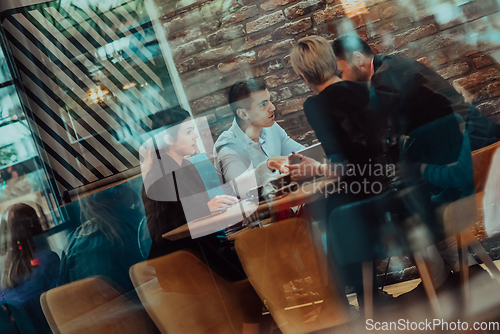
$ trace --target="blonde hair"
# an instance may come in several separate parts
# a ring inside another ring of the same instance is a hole
[[[316,84],[316,85],[324,83],[337,74],[337,64],[335,55],[331,46],[325,38],[318,36],[311,36],[307,37],[301,38],[293,48],[291,55],[291,60],[294,71],[298,74],[302,73],[309,83]]]

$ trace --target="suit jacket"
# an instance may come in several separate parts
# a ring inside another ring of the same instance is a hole
[[[465,101],[462,96],[448,82],[435,72],[424,65],[412,59],[396,56],[384,56],[376,55],[373,62],[375,72],[371,80],[372,92],[370,104],[374,111],[381,113],[388,113],[394,118],[394,132],[406,135],[417,129],[452,113],[458,114],[465,120],[471,143],[471,149],[475,150],[500,140],[500,124],[494,122],[483,115],[472,105]]]

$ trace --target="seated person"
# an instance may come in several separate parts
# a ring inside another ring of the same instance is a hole
[[[257,185],[263,185],[268,181],[279,176],[279,172],[287,172],[288,155],[306,148],[292,139],[285,132],[275,121],[275,107],[270,100],[270,94],[263,82],[253,79],[248,79],[231,85],[228,96],[229,104],[235,116],[231,127],[220,135],[215,144],[215,149],[217,153],[226,182],[233,181],[247,171],[252,165]]]
[[[126,198],[120,196],[128,192],[113,192],[115,196],[111,195],[109,191],[103,191],[80,199],[81,215],[82,224],[68,236],[68,245],[62,257],[61,264],[60,278],[57,285],[61,285],[89,277],[99,275],[109,278],[112,283],[116,284],[119,289],[123,293],[134,290],[129,274],[129,270],[131,266],[143,260],[137,240],[137,225],[139,219],[132,209],[126,205]]]
[[[194,123],[187,111],[179,107],[175,107],[154,114],[152,129],[158,129],[166,126],[168,128],[155,136],[157,147],[156,151],[151,141],[141,148],[141,170],[144,183],[142,195],[147,222],[152,241],[149,259],[165,255],[181,249],[188,249],[204,255],[212,268],[228,280],[238,280],[245,277],[236,254],[222,244],[214,233],[195,239],[189,237],[173,241],[163,238],[162,235],[194,219],[201,218],[219,210],[228,208],[238,202],[237,198],[227,195],[218,195],[211,199],[201,178],[194,165],[184,158],[196,154],[198,135],[194,128]],[[193,198],[195,202],[190,201],[188,206],[182,204],[186,198]]]
[[[35,236],[39,235],[43,232],[38,215],[32,207],[22,203],[9,206],[2,215],[0,230],[1,280],[0,303],[5,302],[23,309],[32,322],[38,333],[52,333],[41,308],[40,299],[41,294],[55,287],[58,279],[60,261],[58,255],[51,251],[44,239],[35,240]]]

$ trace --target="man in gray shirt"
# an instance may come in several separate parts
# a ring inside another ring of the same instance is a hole
[[[268,181],[279,176],[279,172],[288,172],[288,155],[306,148],[292,139],[286,133],[275,121],[275,107],[270,100],[270,94],[263,82],[253,79],[249,79],[235,83],[229,90],[228,99],[232,110],[235,115],[232,126],[221,134],[216,142],[215,147],[226,182],[233,181],[244,174],[249,174],[255,175],[257,185],[263,185]]]

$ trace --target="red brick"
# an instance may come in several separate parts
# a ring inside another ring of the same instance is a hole
[[[377,38],[388,33],[393,32],[399,29],[398,21],[396,20],[386,20],[372,26],[368,26],[368,36],[371,38]]]
[[[227,103],[227,93],[225,92],[220,92],[218,93],[212,94],[195,101],[194,100],[191,104],[191,108],[194,115],[196,115],[201,111],[202,111],[220,106],[226,103]]]
[[[215,77],[213,76],[219,74],[216,69],[214,65],[208,67],[200,69],[194,73],[192,73],[185,75],[181,76],[181,79],[184,87],[186,87],[193,84],[205,82],[209,81]]]
[[[284,16],[282,11],[278,11],[276,12],[268,15],[262,16],[259,18],[246,24],[246,29],[247,33],[251,33],[259,31],[265,29],[285,20]]]
[[[192,101],[203,97],[207,95],[207,94],[211,94],[223,88],[222,83],[220,79],[220,75],[217,74],[216,79],[208,80],[205,82],[194,83],[189,85],[185,85],[184,91],[188,100]]]
[[[256,59],[256,55],[255,51],[252,51],[245,53],[228,60],[225,61],[219,64],[217,67],[220,72],[225,73],[230,72],[238,68],[243,64],[251,64],[255,63]]]
[[[211,46],[214,46],[234,39],[241,36],[245,35],[245,31],[244,30],[243,25],[236,25],[238,26],[234,26],[226,28],[221,29],[207,37],[207,41],[209,42]]]
[[[300,82],[302,83],[293,84],[289,86],[292,92],[293,96],[297,96],[312,92],[311,91],[310,89],[304,82]]]
[[[358,29],[357,32],[358,35],[362,40],[367,41],[368,39],[368,35],[367,30],[363,28],[364,29]]]
[[[486,87],[489,97],[495,97],[500,96],[500,82],[498,81],[490,84]]]
[[[307,97],[303,97],[299,98],[293,99],[283,102],[276,106],[276,108],[282,116],[290,114],[298,111],[303,110],[303,105]]]
[[[418,10],[412,14],[415,20],[420,22],[427,21],[435,17],[434,16],[434,15],[431,10],[432,9],[426,8]]]
[[[285,131],[287,131],[299,128],[300,124],[299,123],[298,118],[294,117],[285,117],[287,118],[277,120],[276,123],[282,127]]]
[[[336,27],[333,21],[327,21],[327,22],[316,25],[317,35],[319,35],[325,38],[330,41],[332,41],[337,37],[336,28]]]
[[[173,54],[173,58],[176,59],[180,59],[206,49],[208,46],[207,41],[204,39],[198,39],[191,42],[181,45],[174,50]]]
[[[231,127],[232,123],[232,118],[228,118],[224,120],[226,121],[220,121],[220,120],[210,126],[210,128],[214,142],[215,142],[222,132],[227,130]]]
[[[453,27],[457,26],[465,22],[465,19],[461,16],[459,17],[454,19],[448,22],[441,24],[438,25],[440,30],[444,30],[449,29]]]
[[[297,75],[293,70],[294,69],[287,69],[289,70],[281,71],[277,74],[273,74],[269,76],[264,79],[266,83],[269,88],[274,88],[281,85],[293,82],[300,79],[300,76]]]
[[[306,15],[315,11],[321,8],[322,6],[322,1],[320,0],[304,0],[297,3],[297,4],[287,8],[284,11],[285,16],[289,19],[292,20],[302,16]]]
[[[271,97],[271,101],[273,104],[281,102],[290,98],[293,96],[291,91],[289,87],[283,87],[276,90],[271,91],[270,93]]]
[[[389,18],[397,14],[399,9],[397,6],[391,3],[387,5],[381,7],[381,16],[384,20],[385,19]]]
[[[260,6],[263,11],[271,11],[278,7],[287,5],[288,4],[291,2],[296,1],[294,0],[269,0],[264,2],[260,5]]]
[[[168,39],[169,45],[171,49],[183,44],[190,42],[200,37],[202,34],[201,30],[198,28],[191,28],[193,29],[189,29],[178,31],[168,36]]]
[[[197,64],[193,58],[189,58],[189,59],[181,63],[177,64],[177,68],[180,73],[184,73],[195,69],[197,66]]]
[[[265,31],[260,33],[254,34],[232,41],[232,46],[234,50],[240,51],[244,51],[267,43],[271,41],[272,37],[269,32]]]
[[[307,126],[302,128],[290,131],[288,133],[292,139],[297,141],[300,143],[305,144],[309,144],[313,142],[316,138],[315,132],[312,130],[310,126]]]
[[[310,126],[305,115],[303,113],[301,116],[300,114],[298,118],[301,125],[302,126],[307,126],[311,127]]]
[[[205,34],[210,34],[219,30],[220,28],[220,21],[216,20],[211,20],[213,21],[205,21],[200,23],[199,26],[201,31]]]
[[[208,124],[214,124],[216,121],[217,120],[215,115],[211,113],[207,114],[203,116],[206,117]]]
[[[412,42],[436,33],[437,30],[434,24],[430,24],[418,27],[409,30],[403,33],[396,35],[393,39],[395,47],[398,48]]]
[[[418,49],[413,47],[406,47],[408,48],[401,49],[390,53],[391,55],[395,55],[410,58],[416,58],[420,56],[420,53]]]
[[[438,74],[442,76],[446,80],[451,78],[454,77],[463,75],[469,72],[470,68],[468,64],[464,62],[453,64],[452,64],[437,71]]]
[[[431,63],[428,58],[429,57],[422,57],[416,60],[421,63],[430,68],[432,67]]]
[[[453,82],[462,86],[466,89],[468,89],[485,83],[500,78],[500,71],[495,68],[488,68],[472,74],[464,78],[458,79]]]
[[[490,55],[484,54],[473,59],[474,64],[477,69],[482,68],[491,65],[495,63],[495,61]]]
[[[227,88],[231,86],[238,81],[241,81],[249,78],[250,77],[248,72],[246,71],[234,71],[221,78],[220,80],[222,87]]]
[[[439,51],[434,55],[432,55],[420,58],[418,61],[421,62],[427,66],[431,68],[438,67],[436,66],[441,65],[447,62],[446,56],[443,52]]]
[[[237,0],[214,0],[205,5],[201,9],[201,13],[204,18],[212,18],[221,14],[225,12],[231,12],[235,9],[242,5],[240,5]]]
[[[232,13],[227,15],[222,18],[221,23],[223,27],[246,20],[247,19],[255,16],[259,14],[258,8],[255,4],[251,6],[246,6],[239,9]]]
[[[355,29],[365,26],[367,21],[366,20],[366,16],[364,15],[357,15],[350,18],[350,19],[353,23]]]
[[[435,59],[437,62],[438,63],[441,65],[447,62],[447,60],[446,55],[442,52],[437,52],[435,56],[436,57],[431,57],[431,60]]]
[[[168,33],[171,33],[201,21],[201,15],[199,10],[195,10],[182,15],[176,17],[169,22],[165,23],[164,25],[167,29]]]
[[[387,0],[366,0],[365,2],[367,7],[373,6],[375,5],[383,2]]]
[[[281,63],[278,59],[276,59],[266,62],[267,63],[262,63],[258,65],[251,68],[252,73],[254,77],[258,77],[269,74],[269,73],[274,72],[283,68],[282,64]]]
[[[309,29],[312,27],[312,23],[310,18],[305,18],[298,21],[293,22],[285,24],[284,25],[277,28],[273,33],[273,37],[277,40],[283,39],[285,37],[291,35],[296,35]]]
[[[234,115],[229,105],[224,105],[224,106],[217,108],[216,107],[215,114],[218,119],[229,117],[233,117]]]
[[[498,2],[495,0],[475,0],[464,4],[461,8],[467,20],[474,20],[499,10]]]
[[[209,50],[204,52],[197,56],[200,66],[205,66],[215,62],[218,61],[222,60],[233,54],[233,51],[230,45],[225,45],[225,46],[218,48]]]
[[[288,52],[290,52],[293,46],[293,42],[292,38],[287,40],[281,41],[276,43],[270,44],[263,47],[258,50],[258,59],[261,60],[283,53]]]
[[[376,54],[382,53],[388,50],[389,50],[390,46],[387,41],[381,40],[370,44],[369,45],[372,51]]]
[[[331,20],[334,18],[345,16],[345,13],[343,8],[342,5],[333,5],[335,6],[330,6],[323,10],[316,12],[313,16],[314,22],[319,23]]]
[[[365,21],[376,22],[380,21],[381,20],[379,8],[373,7],[369,9],[368,13],[362,15],[365,17]]]
[[[478,45],[474,43],[470,42],[461,42],[456,45],[452,48],[447,49],[447,57],[451,60],[455,60],[459,58],[466,57],[473,55],[480,52],[480,49]]]
[[[500,99],[493,99],[495,100],[491,100],[483,102],[475,106],[481,111],[482,115],[488,116],[492,115],[496,113],[500,110]]]

